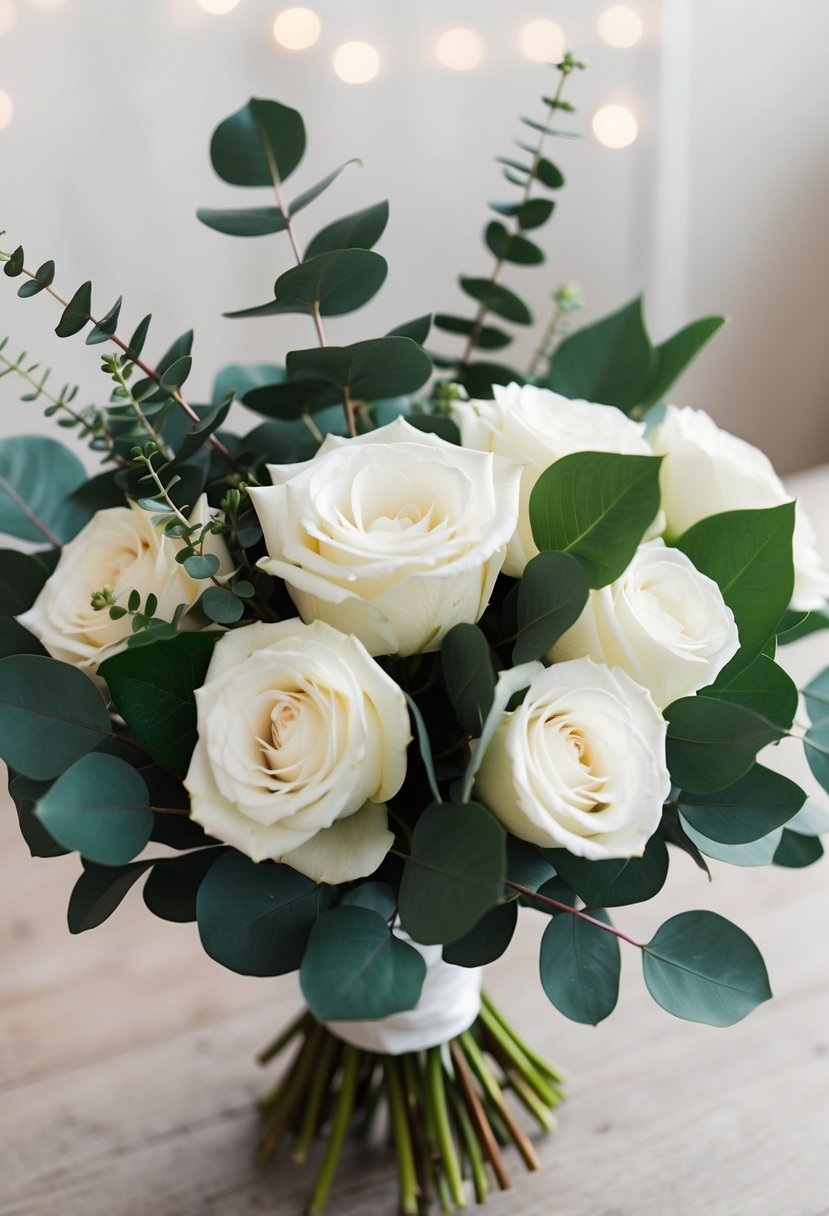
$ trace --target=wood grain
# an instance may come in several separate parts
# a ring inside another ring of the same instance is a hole
[[[194,926],[167,925],[150,917],[135,889],[112,919],[95,931],[71,938],[65,926],[65,905],[78,868],[77,859],[30,860],[11,808],[0,803],[0,1216],[301,1216],[310,1175],[285,1161],[261,1170],[251,1162],[258,1123],[253,1101],[269,1077],[252,1062],[255,1053],[299,1007],[296,980],[249,980],[224,971],[202,954]],[[489,1216],[829,1216],[829,883],[826,864],[801,872],[714,867],[713,884],[680,855],[663,894],[646,906],[618,910],[618,925],[645,938],[680,909],[710,907],[736,921],[756,939],[768,962],[775,998],[733,1029],[717,1030],[674,1020],[654,1005],[643,987],[639,957],[626,950],[620,1006],[598,1029],[570,1024],[546,1003],[537,978],[537,949],[544,918],[526,911],[509,954],[491,969],[486,986],[521,1030],[568,1072],[570,1098],[560,1111],[560,1132],[537,1143],[544,1170],[525,1175],[515,1153],[508,1157],[516,1188],[489,1201]],[[394,1216],[395,1190],[383,1145],[349,1150],[331,1210],[338,1216]],[[829,646],[820,635],[785,651],[787,665],[801,680],[828,662]],[[793,743],[785,743],[764,760],[815,788]],[[829,492],[826,472],[800,481],[816,519]]]

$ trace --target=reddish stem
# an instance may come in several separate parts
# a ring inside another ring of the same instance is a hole
[[[532,899],[561,912],[566,912],[579,918],[601,929],[611,933],[628,943],[640,949],[644,949],[644,945],[612,926],[582,911],[573,908],[569,905],[538,893],[517,883],[507,881],[505,885],[526,898]]]

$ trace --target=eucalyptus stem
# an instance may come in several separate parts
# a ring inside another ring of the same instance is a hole
[[[507,881],[505,885],[525,897],[541,903],[558,911],[568,913],[610,933],[631,945],[641,950],[645,948],[644,944],[637,941],[611,925],[591,916],[583,911],[576,909],[565,903],[550,898],[514,882]]]
[[[388,1057],[383,1065],[388,1094],[393,1138],[397,1156],[400,1193],[401,1211],[407,1216],[415,1216],[418,1211],[418,1197],[420,1190],[418,1184],[411,1135],[401,1081],[398,1062],[394,1057]]]
[[[123,362],[115,357],[110,361],[106,359],[107,368],[141,424],[144,428],[147,434],[155,443],[165,460],[172,460],[174,455],[167,446],[161,435],[148,419],[131,389],[124,371]],[[163,486],[158,487],[163,490]]]
[[[343,1057],[343,1074],[334,1109],[332,1126],[323,1159],[312,1194],[309,1209],[309,1216],[321,1216],[327,1202],[339,1163],[353,1110],[361,1052],[356,1048],[347,1044]]]

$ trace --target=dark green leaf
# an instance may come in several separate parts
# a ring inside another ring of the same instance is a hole
[[[49,782],[39,782],[18,774],[9,781],[9,792],[14,802],[18,816],[20,831],[32,857],[54,857],[66,855],[69,851],[65,849],[52,838],[35,814],[36,801],[49,789]]]
[[[613,907],[645,902],[655,896],[663,887],[667,876],[669,860],[665,841],[656,834],[647,843],[643,857],[602,861],[592,861],[574,856],[563,849],[548,850],[546,854],[559,875],[580,897],[587,905]]]
[[[549,1000],[563,1015],[576,1022],[595,1025],[611,1014],[618,1000],[621,963],[619,941],[615,935],[575,915],[562,912],[551,920],[544,932],[540,952],[540,973],[542,985]],[[590,914],[610,924],[606,911],[596,910]]]
[[[511,217],[517,218],[520,228],[524,230],[530,230],[542,226],[550,217],[556,205],[552,199],[530,199],[525,202],[509,203],[505,204],[491,203],[490,207],[499,214]]]
[[[91,281],[87,281],[76,291],[63,313],[55,331],[57,335],[62,338],[74,335],[82,330],[91,319],[91,306],[92,286]]]
[[[479,804],[434,803],[423,812],[415,827],[410,856],[406,862],[399,895],[399,908],[403,928],[422,944],[448,943],[457,940],[469,931],[484,913],[500,901],[506,872],[506,840],[504,831],[494,818]]]
[[[441,647],[441,664],[447,694],[462,727],[471,736],[478,737],[493,700],[495,685],[495,676],[488,642],[482,631],[474,624],[458,624],[447,633]]]
[[[156,369],[158,376],[163,379],[167,372],[180,360],[189,355],[192,349],[194,333],[191,329],[177,338],[158,363]],[[143,400],[145,405],[168,402],[169,392],[165,389],[160,387],[155,389],[153,380],[147,379],[133,385],[133,394]]]
[[[65,848],[77,851],[90,860],[105,865],[119,866],[131,861],[148,843],[153,822],[145,783],[139,773],[127,763],[112,756],[98,753],[85,755],[63,773],[37,802],[37,815],[53,838]]]
[[[414,726],[421,758],[431,791],[437,803],[440,804],[440,795],[435,772],[431,746],[427,726],[418,705],[410,695],[404,691],[404,693]]]
[[[18,246],[14,250],[4,265],[4,274],[9,277],[17,277],[23,272],[25,261],[25,256],[23,246]]]
[[[518,901],[513,900],[490,909],[467,934],[444,947],[443,958],[448,963],[470,968],[485,966],[503,955],[509,945],[515,930],[518,914]]]
[[[497,221],[492,221],[488,226],[485,233],[485,240],[492,253],[500,260],[521,264],[539,264],[545,260],[545,256],[542,250],[533,242],[522,236],[515,234],[511,234],[503,224]]]
[[[70,497],[86,482],[86,473],[82,464],[71,451],[55,440],[45,437],[22,435],[0,440],[0,532],[38,544],[59,545],[73,538],[90,517],[90,512]]]
[[[0,660],[0,755],[16,771],[36,779],[48,779],[56,776],[98,745],[111,731],[109,716],[101,694],[91,678],[76,668],[49,658],[32,655],[19,655]]]
[[[420,345],[424,344],[428,337],[432,322],[432,314],[428,313],[413,320],[397,326],[390,330],[387,336],[396,336],[409,338]]]
[[[165,370],[160,379],[160,387],[167,390],[174,391],[179,389],[186,381],[192,368],[192,358],[189,354],[178,359]]]
[[[792,819],[805,803],[806,795],[797,785],[783,776],[756,763],[747,773],[730,787],[708,795],[680,793],[677,800],[683,819],[697,832],[708,839],[727,844],[744,844],[760,839]]]
[[[803,690],[804,699],[809,717],[812,723],[816,723],[829,716],[829,667],[827,667],[814,678]]]
[[[389,203],[385,201],[351,214],[325,227],[310,243],[306,251],[304,260],[308,260],[320,255],[334,250],[351,249],[371,249],[381,237],[387,225],[389,216]]]
[[[541,183],[551,189],[556,189],[560,188],[565,184],[565,180],[564,176],[558,167],[547,158],[542,157],[537,161],[536,172],[537,176]]]
[[[800,834],[784,828],[779,842],[773,856],[773,864],[787,868],[805,868],[820,860],[824,854],[824,848],[819,838]]]
[[[200,579],[211,578],[218,571],[220,564],[218,557],[214,554],[194,555],[185,558],[182,563],[187,573],[194,579]]]
[[[298,165],[304,153],[306,140],[303,119],[297,111],[270,100],[252,98],[244,107],[223,121],[213,133],[210,151],[212,164],[218,175],[229,183],[244,186],[270,186],[285,181]]]
[[[705,794],[722,790],[734,784],[750,769],[760,748],[778,739],[785,733],[773,724],[739,705],[703,697],[692,696],[676,701],[663,712],[668,724],[666,755],[669,770],[675,785],[687,791]]]
[[[203,593],[198,602],[201,609],[210,620],[223,625],[232,625],[240,619],[244,611],[244,603],[227,588],[211,586]]]
[[[285,219],[282,212],[276,206],[266,207],[221,209],[199,208],[196,213],[198,219],[209,228],[224,234],[241,237],[254,237],[282,232],[285,227]]]
[[[726,603],[734,614],[741,644],[740,651],[725,671],[730,672],[745,665],[759,654],[775,629],[791,598],[794,577],[792,551],[795,504],[791,502],[767,509],[733,511],[711,516],[701,520],[682,535],[674,544],[685,552],[700,571],[716,581]]]
[[[393,889],[385,883],[374,881],[361,883],[343,894],[341,904],[368,908],[380,914],[386,921],[390,921],[396,913],[397,898]]]
[[[529,507],[533,536],[539,549],[568,552],[581,559],[590,587],[601,587],[618,578],[629,564],[643,536],[659,510],[659,457],[578,451],[557,461],[540,476],[531,493]]]
[[[197,920],[196,906],[198,890],[209,869],[223,855],[224,850],[216,848],[208,848],[157,861],[143,889],[144,903],[153,914],[162,919],[176,923],[187,923]]]
[[[671,387],[726,321],[723,316],[709,316],[691,323],[654,349],[654,357],[649,379],[639,404],[646,407],[664,399]]]
[[[55,269],[55,262],[50,260],[41,265],[38,269],[33,279],[24,282],[18,289],[18,296],[25,298],[33,296],[50,286],[54,279]]]
[[[33,605],[49,574],[48,568],[36,557],[13,550],[0,550],[0,616],[13,617],[24,612]]]
[[[134,884],[152,865],[151,861],[144,860],[117,867],[87,862],[71,893],[68,909],[68,926],[71,933],[77,934],[99,926],[115,911]]]
[[[327,175],[312,187],[298,195],[290,204],[289,211],[292,216],[309,205],[327,189],[336,179],[347,166],[354,164],[362,166],[362,162],[357,158],[351,158]]]
[[[460,433],[457,425],[452,419],[445,415],[438,415],[414,413],[407,416],[407,420],[413,427],[426,433],[436,434],[447,442],[460,446],[461,444]]]
[[[99,344],[107,341],[116,331],[123,299],[119,297],[115,304],[95,325],[85,339],[87,345]]]
[[[137,358],[141,355],[147,336],[152,317],[151,314],[147,314],[139,324],[132,336],[128,345],[129,358]]]
[[[179,775],[186,773],[197,735],[194,690],[203,684],[217,634],[209,632],[179,634],[174,640],[154,642],[138,651],[127,650],[105,661],[100,668],[100,674],[106,681],[115,706],[137,740],[157,763]]]
[[[824,790],[829,794],[829,718],[823,718],[811,726],[806,733],[804,740],[805,754],[811,770],[816,779]]]
[[[233,397],[230,393],[224,400],[211,407],[195,407],[200,419],[199,423],[192,428],[184,437],[176,453],[176,460],[180,462],[189,461],[209,440],[211,436],[219,430],[225,421],[233,401]]]
[[[474,399],[488,399],[493,396],[492,386],[496,384],[525,383],[524,377],[511,366],[482,361],[477,361],[458,368],[455,379],[465,387],[469,396]]]
[[[552,359],[547,386],[566,397],[613,405],[628,410],[638,404],[650,379],[653,354],[643,319],[641,298],[637,298],[617,312],[565,338],[558,347]]]
[[[248,390],[243,397],[244,403],[247,407],[265,416],[285,421],[297,420],[305,413],[309,413],[339,403],[342,397],[340,389],[322,381],[308,382],[282,383],[266,385]]]
[[[380,255],[368,250],[331,250],[287,271],[277,279],[274,290],[275,299],[267,304],[224,314],[230,317],[267,316],[295,313],[313,315],[317,310],[323,316],[340,315],[353,311],[369,301],[382,286],[387,274],[387,264]]]
[[[447,332],[462,334],[467,336],[475,334],[474,346],[483,349],[499,349],[509,344],[513,339],[508,333],[496,327],[478,325],[472,318],[463,318],[447,314],[437,314],[434,319],[435,326]]]
[[[414,947],[392,935],[383,917],[373,910],[362,907],[340,906],[322,914],[313,927],[300,970],[300,978],[303,994],[313,1014],[320,1020],[349,1020],[381,1018],[416,1007],[426,973],[426,961]]]
[[[652,940],[643,950],[644,978],[649,991],[658,1004],[677,1017],[714,1026],[729,1026],[739,1021],[772,995],[764,962],[757,947],[741,929],[717,914],[707,911],[690,911],[673,917],[662,925]]]
[[[518,635],[512,653],[513,663],[518,664],[542,657],[577,620],[587,602],[589,587],[582,566],[576,558],[564,552],[542,552],[530,560],[525,569],[518,587],[517,607],[518,617]]]
[[[720,674],[713,685],[701,690],[700,695],[727,701],[741,706],[787,730],[791,728],[797,708],[798,698],[797,688],[787,673],[771,659],[761,654],[744,668],[734,671],[730,665]]]
[[[539,848],[515,837],[509,835],[507,845],[507,876],[509,881],[534,891],[555,878],[556,872],[552,864]]]
[[[205,951],[216,961],[240,974],[266,976],[284,974],[299,967],[311,930],[321,911],[330,905],[334,889],[324,885],[319,886],[289,866],[268,862],[254,863],[234,850],[223,855],[210,869],[198,889],[197,916],[200,937]]]
[[[778,626],[777,640],[780,645],[785,645],[816,632],[829,628],[829,615],[816,611],[812,611],[805,614],[787,611],[783,616]]]
[[[0,616],[0,658],[21,654],[45,655],[46,651],[37,639],[15,620],[9,617]]]
[[[288,373],[293,381],[328,382],[348,391],[353,399],[369,401],[411,393],[421,387],[431,374],[432,366],[430,358],[418,344],[406,337],[384,337],[341,347],[329,347],[290,352],[287,357]]]
[[[533,323],[533,316],[529,308],[521,298],[503,285],[484,278],[461,277],[459,281],[463,291],[473,299],[485,303],[487,310],[515,323],[528,325]]]
[[[281,384],[285,381],[285,370],[283,366],[275,364],[263,364],[249,365],[231,364],[222,368],[213,381],[212,400],[215,405],[221,403],[232,393],[235,399],[242,400],[247,392],[257,388]]]

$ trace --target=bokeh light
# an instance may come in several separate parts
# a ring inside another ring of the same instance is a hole
[[[230,12],[238,6],[241,0],[197,0],[200,7],[206,12],[213,15],[223,15]]]
[[[614,5],[603,11],[598,20],[598,31],[602,39],[610,46],[621,49],[627,49],[639,42],[643,33],[643,23],[639,14],[633,9],[625,5]]]
[[[15,6],[12,0],[0,0],[0,36],[8,33],[15,26],[17,19],[17,14]]]
[[[480,63],[483,56],[484,46],[481,38],[474,30],[463,28],[454,28],[445,32],[438,41],[436,47],[436,54],[439,61],[445,67],[459,71],[467,71],[475,68]]]
[[[617,104],[609,104],[596,111],[592,120],[592,129],[597,140],[607,147],[617,149],[628,147],[635,141],[638,133],[638,124],[634,115],[627,107]]]
[[[381,61],[379,53],[371,44],[360,41],[351,41],[341,45],[336,51],[333,57],[333,64],[336,75],[345,83],[358,84],[366,83],[376,76],[380,68]]]
[[[537,19],[526,24],[521,31],[519,39],[520,48],[525,56],[533,61],[549,63],[559,63],[565,54],[566,41],[563,29],[553,21],[545,19]]]
[[[273,36],[278,44],[289,50],[305,50],[314,45],[320,37],[321,29],[320,19],[313,10],[301,6],[283,10],[275,19],[273,25]]]
[[[0,88],[0,130],[6,127],[11,121],[14,110],[13,104],[9,95],[4,89]]]

